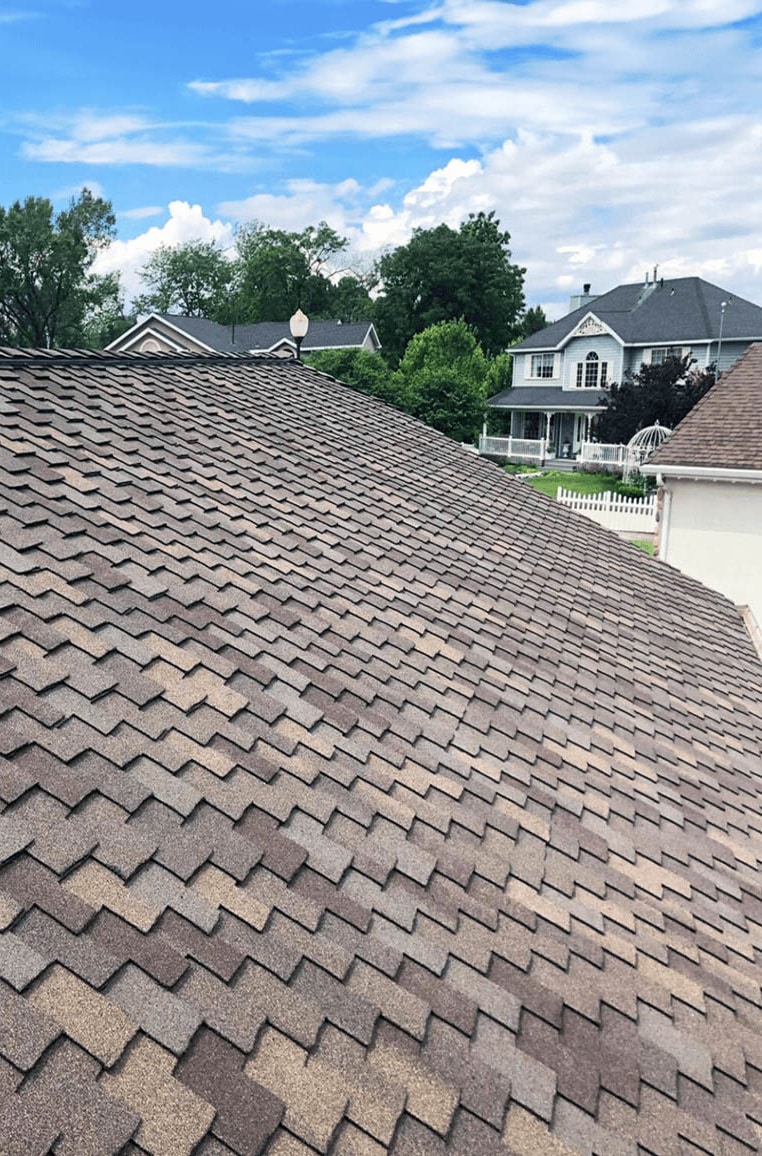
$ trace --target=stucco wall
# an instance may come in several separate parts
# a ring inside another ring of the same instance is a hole
[[[736,604],[750,606],[758,622],[762,623],[762,485],[668,479],[665,489],[671,496],[669,513],[662,516],[660,554],[664,560],[726,595]]]

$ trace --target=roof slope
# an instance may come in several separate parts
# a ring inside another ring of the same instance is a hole
[[[175,326],[218,352],[237,353],[250,350],[265,351],[285,340],[293,342],[288,322],[263,322],[232,327],[202,318],[168,314],[157,314]],[[338,320],[310,320],[309,329],[301,347],[304,352],[325,348],[359,347],[366,337],[372,322],[342,322]]]
[[[487,399],[487,406],[495,408],[547,409],[551,405],[555,411],[567,409],[575,412],[585,409],[593,409],[607,401],[608,393],[597,390],[567,390],[559,386],[519,386],[506,389]]]
[[[641,283],[618,286],[514,346],[511,352],[543,348],[556,348],[572,333],[585,316],[592,313],[614,331],[625,344],[663,343],[718,340],[722,302],[729,302],[724,315],[723,340],[762,338],[762,308],[698,277],[686,277],[646,284]]]
[[[760,664],[731,604],[405,416],[288,360],[213,357],[1,356],[0,671],[0,1132],[3,1156],[126,1154],[405,1156],[536,1154],[744,1153],[758,1150],[762,1112]]]
[[[762,343],[754,343],[730,371],[726,373],[686,416],[670,437],[649,460],[649,466],[675,465],[756,470],[762,470]]]

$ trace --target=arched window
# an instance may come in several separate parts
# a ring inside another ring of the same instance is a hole
[[[577,363],[576,384],[577,388],[593,389],[598,388],[606,388],[607,382],[608,362],[601,362],[597,353],[592,351],[586,355],[585,361]]]

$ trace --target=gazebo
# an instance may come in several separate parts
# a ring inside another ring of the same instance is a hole
[[[640,468],[663,443],[671,434],[673,430],[660,425],[657,419],[654,425],[645,428],[637,432],[628,443],[626,449],[623,476],[624,482],[629,483],[640,475]]]

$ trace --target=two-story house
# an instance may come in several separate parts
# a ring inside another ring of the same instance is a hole
[[[721,372],[732,367],[751,342],[762,339],[762,308],[696,276],[669,280],[646,277],[644,283],[623,285],[596,297],[586,283],[582,294],[571,299],[569,314],[513,347],[513,386],[488,400],[489,409],[510,413],[510,435],[522,439],[548,439],[547,456],[574,457],[589,434],[592,421],[612,382],[621,382],[627,372],[636,373],[643,364],[654,364],[673,354],[684,357],[689,352],[699,369],[717,363]]]

